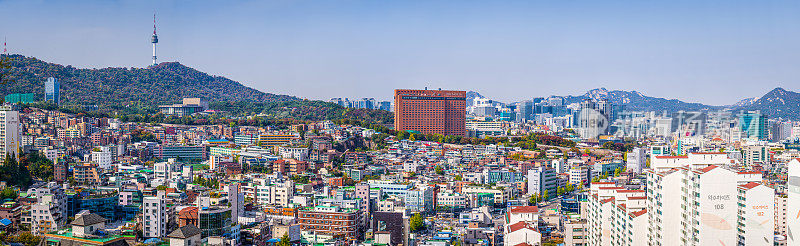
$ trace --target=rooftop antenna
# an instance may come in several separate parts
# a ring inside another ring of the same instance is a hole
[[[154,23],[153,30],[153,34],[151,40],[151,42],[153,46],[153,55],[152,57],[153,61],[152,65],[156,65],[157,63],[156,47],[158,42],[158,38],[156,32],[156,15],[154,11],[153,21]]]
[[[7,55],[7,39],[8,38],[4,37],[3,49],[3,53],[1,54]]]

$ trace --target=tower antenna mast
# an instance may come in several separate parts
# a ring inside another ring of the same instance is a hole
[[[156,48],[158,41],[158,39],[156,31],[156,15],[154,11],[153,21],[154,23],[153,30],[153,34],[151,40],[153,52],[152,59],[153,60],[152,65],[156,65],[157,63],[157,59]]]

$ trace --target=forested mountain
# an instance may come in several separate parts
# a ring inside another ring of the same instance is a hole
[[[223,111],[224,116],[234,117],[259,115],[273,119],[304,120],[339,120],[343,119],[358,120],[370,123],[388,124],[393,121],[393,113],[381,110],[357,109],[345,108],[335,104],[321,101],[302,100],[296,97],[262,92],[221,76],[213,76],[175,62],[166,62],[146,68],[118,68],[82,69],[45,62],[35,58],[18,55],[9,55],[11,60],[3,70],[7,83],[0,86],[0,97],[13,93],[35,93],[40,101],[44,96],[44,84],[48,77],[59,78],[61,89],[61,104],[72,112],[82,112],[85,105],[97,105],[100,110],[89,112],[95,114],[117,115],[125,120],[151,122],[204,124],[211,121],[216,122],[222,120],[219,116],[194,118],[178,118],[161,115],[158,111],[157,105],[179,103],[183,97],[198,97],[208,101],[212,109]]]
[[[118,68],[82,69],[45,62],[35,58],[18,55],[10,55],[11,60],[9,69],[5,72],[11,81],[0,88],[0,94],[5,95],[12,93],[36,93],[39,98],[43,97],[45,80],[49,77],[58,78],[61,84],[61,102],[66,105],[77,105],[96,104],[100,106],[113,105],[133,106],[166,104],[178,102],[185,97],[198,97],[211,102],[218,101],[244,101],[267,102],[300,100],[291,96],[266,93],[244,86],[238,82],[219,76],[212,76],[176,62],[166,62],[146,68]]]
[[[800,119],[800,93],[786,90],[782,88],[776,88],[760,97],[755,99],[748,105],[739,108],[743,110],[758,110],[772,118],[780,118],[797,120]]]

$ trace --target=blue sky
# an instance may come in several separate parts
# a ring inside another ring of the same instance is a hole
[[[393,89],[422,87],[473,90],[500,101],[517,101],[541,96],[579,94],[596,87],[639,91],[647,95],[720,105],[733,103],[743,98],[759,96],[778,86],[800,92],[800,1],[407,1],[10,1],[0,0],[0,37],[7,37],[9,51],[78,67],[143,67],[149,65],[153,10],[158,13],[160,61],[177,61],[211,74],[225,76],[262,91],[326,100],[333,97],[390,99]]]

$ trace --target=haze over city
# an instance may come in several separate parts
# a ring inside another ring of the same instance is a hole
[[[477,91],[492,99],[508,102],[552,95],[579,95],[593,88],[636,90],[647,95],[715,105],[732,104],[743,98],[760,96],[777,86],[798,91],[800,41],[800,3],[795,1],[672,1],[659,3],[638,1],[515,1],[503,2],[463,1],[269,1],[184,2],[174,1],[0,1],[0,37],[7,38],[9,52],[82,68],[125,67],[149,66],[153,11],[157,14],[159,34],[159,61],[177,61],[211,74],[224,76],[262,91],[323,100],[333,97],[373,97],[388,101],[394,88],[446,88]]]

